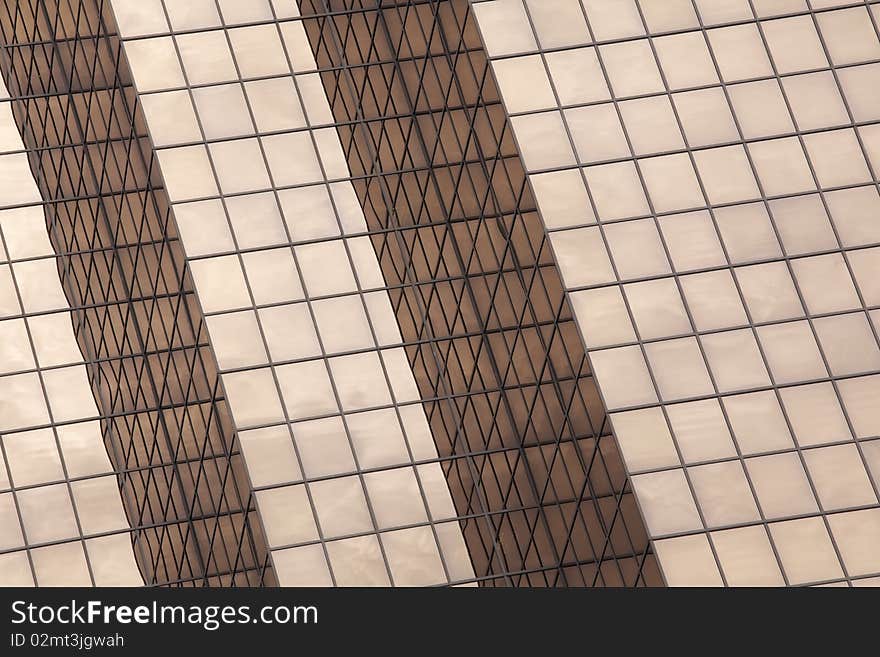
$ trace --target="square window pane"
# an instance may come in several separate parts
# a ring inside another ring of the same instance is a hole
[[[528,171],[560,167],[575,164],[575,158],[560,112],[545,112],[536,114],[522,115],[511,118],[511,124],[515,133],[524,165]]]
[[[823,188],[857,184],[870,181],[871,177],[855,133],[852,129],[815,133],[804,136],[804,143],[816,173],[819,183]]]
[[[880,211],[880,197],[876,188],[872,186],[833,191],[825,194],[826,201],[834,223],[843,246],[847,247],[880,242],[880,222],[874,220]]]
[[[302,477],[296,454],[293,447],[293,439],[287,426],[276,426],[239,432],[238,436],[252,485],[256,487],[299,481]]]
[[[528,176],[543,222],[548,230],[595,223],[591,203],[579,169],[569,169]]]
[[[763,32],[769,46],[777,71],[781,74],[828,67],[828,62],[825,56],[811,16],[798,16],[794,17],[762,22]]]
[[[862,307],[845,261],[840,253],[796,259],[791,261],[791,266],[809,312],[813,314],[822,314],[844,311]]]
[[[787,77],[781,80],[800,130],[810,130],[849,123],[848,116],[833,75],[830,71]]]
[[[27,374],[8,375],[0,377],[0,399],[8,400],[3,413],[0,417],[0,430],[5,431],[48,424],[49,418],[45,400],[38,375],[34,373]]]
[[[370,352],[346,356],[336,357],[329,360],[332,376],[335,383],[343,410],[349,411],[390,404],[391,400],[382,365],[377,352]]]
[[[242,258],[248,282],[256,304],[261,305],[302,299],[304,295],[293,255],[288,247],[270,250],[253,252],[242,254]]]
[[[611,282],[616,278],[606,251],[600,232],[597,228],[583,228],[551,233],[550,239],[557,264],[567,288]]]
[[[250,194],[227,197],[226,203],[231,223],[240,248],[244,249],[275,245],[288,242],[278,207],[273,194],[268,192],[260,194]]]
[[[744,325],[748,322],[737,290],[729,270],[720,270],[681,277],[680,282],[693,320],[699,332]]]
[[[66,479],[64,473],[55,440],[55,435],[51,429],[38,429],[38,430],[8,434],[3,439],[3,445],[13,484],[17,487],[29,486]]]
[[[787,255],[797,255],[835,249],[839,246],[819,195],[807,195],[772,200],[768,204]]]
[[[581,0],[587,14],[596,39],[602,41],[642,35],[644,30],[638,10],[633,0],[622,0],[611,4],[598,0]]]
[[[384,533],[380,535],[390,567],[395,586],[428,586],[448,583],[445,574],[436,541],[430,528],[426,526],[412,528]],[[480,3],[478,6],[495,3]]]
[[[669,31],[680,30],[699,27],[698,20],[691,0],[637,0],[650,33],[654,34]]]
[[[259,309],[258,313],[271,358],[273,362],[306,358],[321,355],[321,349],[307,304],[299,303]]]
[[[773,72],[760,35],[755,24],[740,25],[715,29],[707,31],[711,46],[723,78],[725,82],[732,82],[760,77],[771,76]]]
[[[736,455],[736,450],[719,403],[717,399],[710,399],[670,405],[666,409],[678,446],[686,463],[694,463],[702,461],[732,457]]]
[[[428,520],[418,481],[412,466],[364,474],[365,485],[376,520],[379,529],[387,529],[399,526],[424,522]]]
[[[653,41],[668,85],[671,90],[675,90],[717,84],[719,80],[702,31],[695,31],[658,38]]]
[[[624,289],[641,338],[647,340],[684,334],[692,332],[691,325],[674,280],[670,278],[664,278],[625,285]]]
[[[227,138],[253,134],[254,128],[240,84],[231,84],[202,87],[192,89],[193,98],[195,102],[199,117],[206,139],[210,140]]]
[[[260,132],[268,132],[301,128],[306,126],[304,114],[292,77],[282,77],[248,82],[244,85],[257,127]]]
[[[247,3],[242,3],[237,0],[217,0],[219,6],[223,16],[223,20],[226,25],[264,21],[273,19],[273,13],[267,1],[268,0],[253,0]]]
[[[722,399],[723,405],[741,452],[746,455],[793,448],[793,442],[778,401],[772,392],[767,391],[724,397]]]
[[[642,353],[638,345],[604,350],[594,352],[591,356],[592,366],[604,399],[609,410],[657,402],[657,397]]]
[[[638,174],[632,162],[615,163],[585,168],[585,175],[600,218],[606,221],[648,215],[650,212]]]
[[[750,19],[752,18],[748,0],[696,0],[696,5],[699,11],[703,23],[710,25]]]
[[[231,313],[208,316],[206,320],[211,339],[211,343],[221,369],[229,369],[266,364],[267,358],[255,312],[249,311],[236,313]]]
[[[590,163],[632,156],[614,105],[609,103],[565,110],[563,114],[572,137],[579,162]]]
[[[173,211],[179,233],[184,245],[186,253],[189,257],[234,251],[236,247],[232,237],[221,201],[216,199],[191,203],[177,204],[173,206]]]
[[[720,562],[729,586],[783,586],[784,581],[765,528],[761,526],[751,526],[716,532],[711,535]]]
[[[844,417],[833,386],[829,383],[819,383],[811,385],[782,388],[780,394],[799,445],[803,447],[853,439]]]
[[[839,66],[863,62],[880,58],[880,44],[866,6],[836,11],[817,13],[816,18],[824,41],[834,65]]]
[[[864,301],[867,306],[875,306],[880,305],[880,248],[849,251],[846,255]]]
[[[810,488],[809,482],[797,454],[792,452],[745,459],[746,466],[760,505],[766,518],[771,519],[818,512],[818,508]]]
[[[125,45],[125,53],[137,90],[141,93],[184,86],[185,82],[173,41],[170,37],[160,37],[127,41]]]
[[[794,585],[810,582],[843,578],[843,573],[823,521],[819,518],[808,518],[771,524],[770,531],[790,584]]]
[[[16,496],[28,544],[33,544],[68,539],[79,536],[73,509],[66,484],[55,484],[57,485],[44,486],[18,491]]]
[[[6,374],[35,368],[35,363],[27,328],[23,319],[14,319],[10,320],[0,321],[0,374]],[[72,336],[72,331],[68,322],[68,331]],[[74,360],[82,361],[82,356]],[[39,319],[39,315],[32,319]]]
[[[804,311],[787,266],[784,262],[773,262],[771,263],[735,268],[736,277],[753,321],[759,323],[803,317]]]
[[[329,354],[368,348],[375,346],[369,322],[365,313],[362,297],[357,294],[315,301],[312,305],[316,323],[325,351]]]
[[[815,189],[816,185],[798,139],[793,137],[752,143],[747,146],[764,191],[769,196],[794,194]]]
[[[605,229],[605,235],[618,272],[621,279],[631,279],[666,274],[671,272],[658,231],[652,219],[624,222],[608,225]]]
[[[806,321],[799,321],[758,327],[757,332],[774,379],[777,384],[803,382],[826,377],[827,373],[810,327]]]
[[[689,145],[693,147],[707,146],[739,140],[739,133],[733,119],[728,101],[720,87],[675,94],[672,97]]]
[[[165,181],[169,199],[173,202],[192,200],[199,198],[214,196],[218,194],[217,186],[206,148],[202,146],[189,146],[158,150],[157,155],[162,173]]]
[[[114,475],[92,478],[70,483],[73,498],[82,531],[84,536],[127,529],[129,525],[122,503],[119,486]]]
[[[277,578],[280,586],[293,587],[328,587],[333,585],[333,580],[330,574],[322,546],[316,544],[271,552]]]
[[[660,407],[654,407],[621,413],[612,414],[611,418],[615,436],[620,446],[624,461],[629,472],[634,472],[679,465],[679,459],[673,441]]]
[[[676,154],[640,160],[639,165],[642,172],[649,195],[652,201],[655,212],[663,213],[701,207],[707,204],[695,174],[694,168],[688,154]]]
[[[880,376],[874,376],[842,380],[837,383],[845,408],[858,438],[862,438],[880,435],[880,408],[876,403],[877,396],[880,392]]]
[[[60,425],[55,428],[61,448],[68,476],[72,478],[113,472],[103,440],[101,426],[98,421],[91,421],[71,424]]]
[[[714,267],[727,263],[714,225],[708,212],[703,211],[659,217],[660,228],[675,270],[679,272]]]
[[[372,531],[373,526],[360,478],[356,476],[351,476],[312,482],[310,488],[323,538],[330,538]]]
[[[171,24],[174,30],[181,31],[204,28],[219,27],[221,23],[215,0],[162,0],[170,19]]]
[[[294,436],[306,477],[312,478],[353,472],[357,469],[342,420],[338,416],[313,421],[296,423],[292,425]]]
[[[760,517],[752,494],[745,476],[741,462],[737,460],[689,468],[689,474],[695,493],[696,498],[708,527],[716,527],[758,521]]]
[[[571,306],[584,337],[587,347],[592,348],[634,342],[636,338],[621,291],[617,286],[575,292],[570,295]]]
[[[744,137],[748,139],[775,136],[794,132],[794,127],[779,84],[777,80],[762,80],[743,84],[732,85],[728,89],[731,102]]]
[[[195,142],[202,141],[202,136],[190,98],[187,90],[159,93],[139,95],[154,146],[160,147],[189,142]]]
[[[279,421],[283,419],[283,414],[276,387],[271,371],[267,368],[223,374],[222,380],[237,428],[245,428]]]
[[[542,58],[538,55],[503,59],[493,62],[492,68],[507,110],[512,113],[536,111],[555,108],[557,105]]]
[[[871,64],[867,65],[844,68],[837,71],[837,75],[843,90],[844,95],[855,122],[862,122],[880,119],[880,64]]]
[[[39,549],[31,550],[31,556],[38,586],[89,586],[93,584],[81,541],[76,541],[47,546]]]
[[[387,571],[377,537],[372,535],[329,542],[326,545],[337,586],[390,586]]]
[[[599,48],[614,94],[617,98],[663,92],[664,86],[655,60],[647,40],[638,40],[606,45]]]
[[[700,338],[709,366],[719,392],[727,393],[769,385],[770,381],[754,336],[750,329],[736,330],[705,335]]]
[[[723,584],[712,550],[704,533],[690,536],[679,537],[655,542],[654,546],[666,580],[669,586],[686,586],[690,587],[701,586],[722,586]]]
[[[53,420],[57,422],[79,419],[90,419],[98,416],[98,410],[92,392],[86,370],[84,365],[54,369],[43,372],[42,376]]]
[[[357,290],[357,286],[345,247],[341,239],[327,242],[309,244],[295,247],[297,259],[300,264],[307,291],[310,297],[349,293]]]
[[[333,389],[323,360],[308,361],[280,366],[276,370],[283,400],[288,414],[291,419],[301,419],[339,412]]]
[[[731,262],[735,264],[759,260],[781,257],[782,252],[765,206],[760,203],[737,205],[715,209],[716,221]]]
[[[714,389],[698,344],[695,338],[683,338],[674,340],[666,340],[645,345],[645,351],[663,401],[669,401],[712,394]]]
[[[877,345],[877,341],[864,313],[853,313],[853,314],[825,317],[814,320],[815,329],[832,374],[837,377],[880,370],[880,350]]]
[[[295,485],[258,491],[255,495],[265,531],[269,548],[316,540],[318,535],[314,517],[310,505],[305,485]]]
[[[275,24],[237,28],[229,30],[228,34],[240,74],[243,79],[275,75],[290,74],[290,69],[282,45],[278,29]]]
[[[643,513],[649,534],[654,537],[666,534],[702,529],[702,523],[682,470],[677,469],[661,472],[632,476],[632,485]]]
[[[877,504],[877,499],[858,451],[854,444],[849,444],[805,450],[803,454],[807,469],[816,489],[823,511],[832,511],[851,507]]]
[[[338,202],[335,206],[327,187],[323,184],[304,187],[281,190],[277,192],[287,227],[294,242],[337,236],[341,233],[337,218]]]
[[[693,153],[699,175],[703,183],[711,204],[721,204],[749,200],[759,196],[759,191],[744,150],[741,145],[698,151]]]
[[[241,308],[251,306],[251,300],[237,256],[222,256],[191,261],[189,265],[203,310],[207,313]]]
[[[238,140],[215,143],[209,145],[209,152],[216,171],[222,193],[229,194],[258,190],[271,187],[259,143],[256,139],[242,139]]]
[[[236,80],[238,76],[226,38],[226,32],[219,30],[177,35],[175,39],[184,65],[189,84],[196,85],[226,82]],[[126,51],[130,47],[126,44]]]
[[[580,48],[576,49],[546,53],[545,57],[557,94],[562,105],[569,105],[607,100],[611,97],[595,48]]]
[[[535,37],[529,22],[522,0],[493,0],[473,5],[473,10],[482,33],[487,54],[491,57],[495,57],[533,50],[537,48]]]
[[[295,132],[265,136],[261,138],[272,178],[276,186],[288,186],[318,182],[324,178],[309,132]]]
[[[833,536],[850,576],[855,576],[876,573],[880,568],[880,561],[876,547],[880,542],[880,509],[868,509],[847,513],[830,515],[828,520]]]
[[[395,409],[380,409],[345,416],[360,466],[365,469],[401,464],[409,461],[407,447]]]
[[[622,102],[618,105],[635,153],[641,155],[683,149],[684,143],[668,96],[656,96]]]

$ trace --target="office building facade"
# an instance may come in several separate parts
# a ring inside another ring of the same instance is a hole
[[[823,0],[27,0],[4,3],[0,153],[0,443],[0,579],[4,584],[195,586],[453,586],[872,585],[880,574],[880,296],[880,204],[875,167],[880,166],[880,4]]]

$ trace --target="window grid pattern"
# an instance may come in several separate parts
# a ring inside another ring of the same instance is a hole
[[[485,585],[585,586],[654,584],[660,580],[615,447],[605,428],[604,416],[517,153],[467,2],[302,2],[304,22],[379,259],[426,409],[479,581]]]
[[[122,497],[124,510],[81,526],[86,539],[86,564],[80,568],[81,556],[59,552],[77,547],[60,543],[49,567],[62,573],[66,583],[122,583],[107,572],[108,558],[90,549],[91,543],[133,547],[143,581],[149,585],[254,585],[273,581],[259,524],[254,522],[253,500],[216,373],[216,367],[183,258],[130,76],[125,66],[109,5],[90,0],[81,2],[8,2],[2,7],[3,73],[12,92],[11,108],[25,141],[2,161],[29,163],[39,189],[5,212],[12,227],[13,213],[26,213],[32,230],[48,225],[49,241],[24,234],[42,252],[17,254],[11,246],[18,234],[2,228],[12,271],[40,264],[42,279],[33,276],[31,294],[50,307],[30,307],[23,292],[24,312],[13,313],[5,322],[71,321],[55,310],[70,305],[73,333],[59,329],[32,338],[38,365],[2,377],[4,384],[24,375],[48,380],[73,369],[77,378],[58,382],[83,400],[93,393],[89,424],[58,412],[50,395],[51,418],[29,418],[3,430],[4,455],[17,442],[36,449],[40,429],[57,434],[67,466],[55,487],[82,488],[94,496]],[[113,464],[87,461],[77,451],[66,453],[66,434],[79,441],[96,440]],[[7,459],[13,476],[12,493],[19,497],[26,492],[15,478],[14,462]],[[34,549],[29,551],[38,583],[58,583],[42,578]],[[139,578],[131,563],[125,583]],[[87,367],[66,367],[74,357]],[[51,453],[42,453],[44,466],[52,462]],[[19,555],[4,546],[3,558]],[[49,270],[57,280],[50,286]]]
[[[329,126],[327,99],[316,75],[301,75],[311,56],[300,21],[278,21],[278,7],[264,2],[203,4],[190,10],[185,24],[197,31],[179,33],[179,5],[153,3],[162,10],[160,32],[171,36],[143,36],[156,33],[137,7],[134,23],[126,19],[132,3],[114,2],[126,49],[172,204],[239,437],[280,585],[429,585],[473,582],[473,571],[406,356],[374,250],[365,234],[364,221],[335,129]],[[295,5],[284,5],[286,19]]]
[[[612,4],[594,0],[473,0],[473,6],[557,261],[667,584],[744,585],[872,585],[880,572],[879,441],[880,360],[877,292],[880,228],[876,170],[880,166],[878,5],[872,2],[727,0],[628,0]]]
[[[116,532],[129,528],[117,485],[96,418],[98,412],[86,374],[83,356],[76,344],[71,317],[55,263],[55,254],[49,241],[43,209],[39,204],[40,198],[14,118],[7,92],[0,80],[0,124],[4,140],[0,145],[0,176],[3,182],[0,198],[5,209],[0,210],[0,334],[0,431],[5,432],[0,443],[0,504],[2,547],[0,558],[0,582],[4,585],[141,585],[129,534]]]

